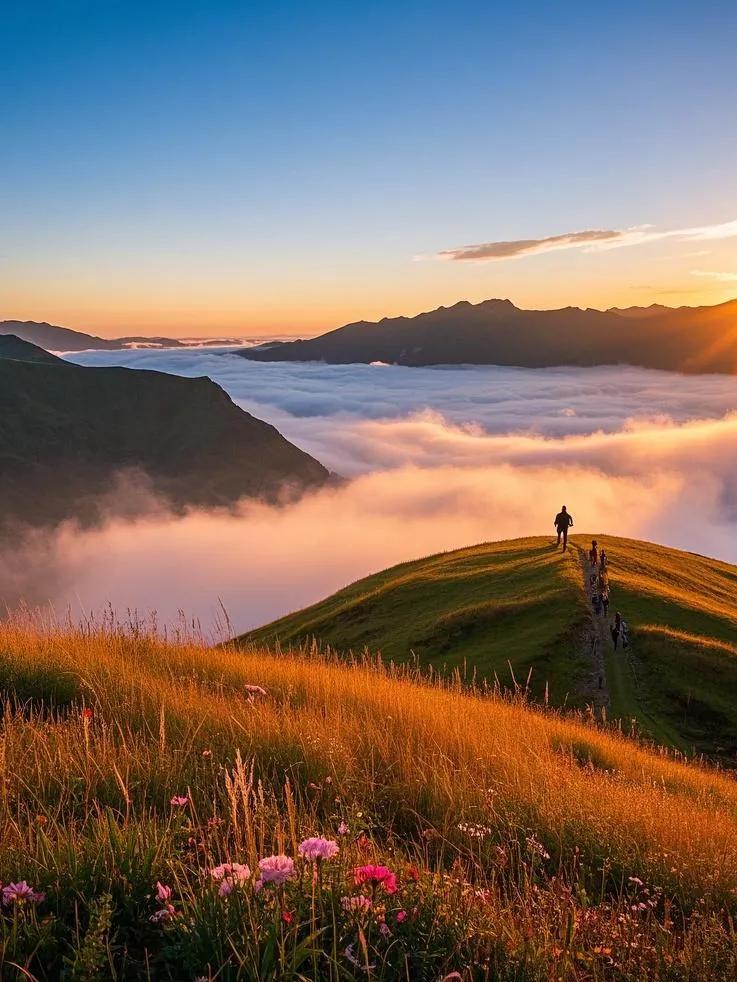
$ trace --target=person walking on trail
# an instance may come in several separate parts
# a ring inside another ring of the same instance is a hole
[[[622,618],[621,613],[617,611],[613,622],[610,629],[615,652],[617,650],[619,641],[621,638],[623,650],[629,647],[628,629],[627,625]]]
[[[592,567],[596,567],[598,564],[598,544],[597,540],[592,540],[592,545],[589,551],[589,562]]]
[[[557,545],[560,545],[561,537],[563,538],[563,552],[567,550],[568,529],[574,525],[573,520],[565,505],[563,505],[560,512],[556,516],[554,520],[554,525],[557,531]]]

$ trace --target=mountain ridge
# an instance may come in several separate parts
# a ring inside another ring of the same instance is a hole
[[[474,304],[464,301],[413,316],[353,322],[314,338],[237,352],[238,356],[260,361],[321,361],[333,364],[382,362],[407,366],[443,364],[488,364],[525,367],[590,366],[606,364],[623,364],[688,373],[720,372],[737,373],[737,299],[706,307],[598,309],[567,307],[551,310],[527,310],[515,306],[510,300],[496,298]]]
[[[320,463],[285,439],[274,427],[238,408],[222,388],[206,377],[189,379],[165,373],[117,367],[93,368],[71,364],[12,336],[0,336],[0,495],[3,501],[2,521],[49,526],[72,516],[86,523],[99,520],[102,505],[116,475],[127,475],[150,491],[173,508],[229,506],[243,496],[273,500],[327,483],[332,477]]]
[[[380,652],[387,661],[425,665],[441,671],[458,671],[510,688],[528,678],[529,695],[554,706],[589,705],[597,701],[596,667],[591,656],[592,609],[583,587],[583,556],[591,538],[576,534],[566,555],[556,550],[548,536],[485,543],[400,564],[363,578],[312,605],[242,635],[240,642],[288,645],[317,641],[341,653]],[[642,729],[659,743],[719,756],[733,767],[737,761],[737,711],[730,697],[737,684],[737,566],[645,541],[598,535],[610,559],[611,618],[618,609],[630,626],[632,646],[626,653],[612,651],[606,623],[603,658],[610,697],[609,716],[627,721],[635,718]]]

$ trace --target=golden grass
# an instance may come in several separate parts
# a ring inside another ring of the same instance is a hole
[[[621,736],[487,693],[472,692],[374,665],[344,664],[308,652],[283,654],[256,649],[213,649],[189,640],[173,643],[120,633],[46,630],[19,622],[0,625],[0,661],[5,691],[17,695],[19,711],[6,710],[1,730],[0,872],[28,838],[31,815],[44,814],[65,827],[105,804],[127,814],[142,814],[188,788],[203,807],[213,793],[213,767],[234,762],[236,752],[254,760],[258,778],[277,792],[288,777],[300,799],[309,799],[308,786],[330,777],[341,796],[360,805],[378,826],[418,839],[423,832],[448,843],[460,843],[459,822],[483,822],[500,844],[534,833],[557,860],[577,850],[593,871],[603,865],[614,879],[635,875],[674,894],[688,907],[704,897],[709,904],[732,904],[737,883],[737,784],[728,775],[651,752]],[[75,700],[93,707],[98,725],[86,727],[77,710],[65,711]],[[243,686],[262,685],[269,695],[251,703]],[[213,750],[213,762],[202,760],[202,749]],[[53,700],[60,709],[53,717],[46,711]]]

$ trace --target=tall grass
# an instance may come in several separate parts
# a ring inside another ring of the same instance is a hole
[[[43,903],[7,904],[0,923],[4,948],[2,978],[324,978],[440,978],[458,971],[462,978],[562,979],[729,978],[737,969],[732,922],[737,890],[737,785],[729,775],[646,749],[619,734],[455,682],[370,662],[347,664],[313,651],[277,652],[210,647],[185,634],[168,642],[137,626],[75,629],[16,620],[0,625],[0,684],[5,697],[0,728],[0,881],[24,879],[47,894]],[[371,914],[347,909],[343,898],[360,894],[350,870],[367,862],[382,862],[400,875],[397,894],[374,894]],[[252,890],[258,860],[273,852],[297,858],[297,879],[278,889]],[[340,841],[340,854],[315,876],[296,854],[301,838],[319,833]],[[253,876],[226,898],[219,897],[206,871],[221,862],[248,863]],[[156,881],[171,885],[174,914],[154,922]]]

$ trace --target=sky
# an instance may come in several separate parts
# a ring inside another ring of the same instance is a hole
[[[43,320],[107,336],[127,334],[213,335],[316,334],[350,321],[417,312],[457,301],[507,297],[524,307],[718,303],[737,295],[737,6],[732,2],[584,2],[508,4],[481,2],[270,3],[108,0],[28,0],[0,4],[0,318]]]

